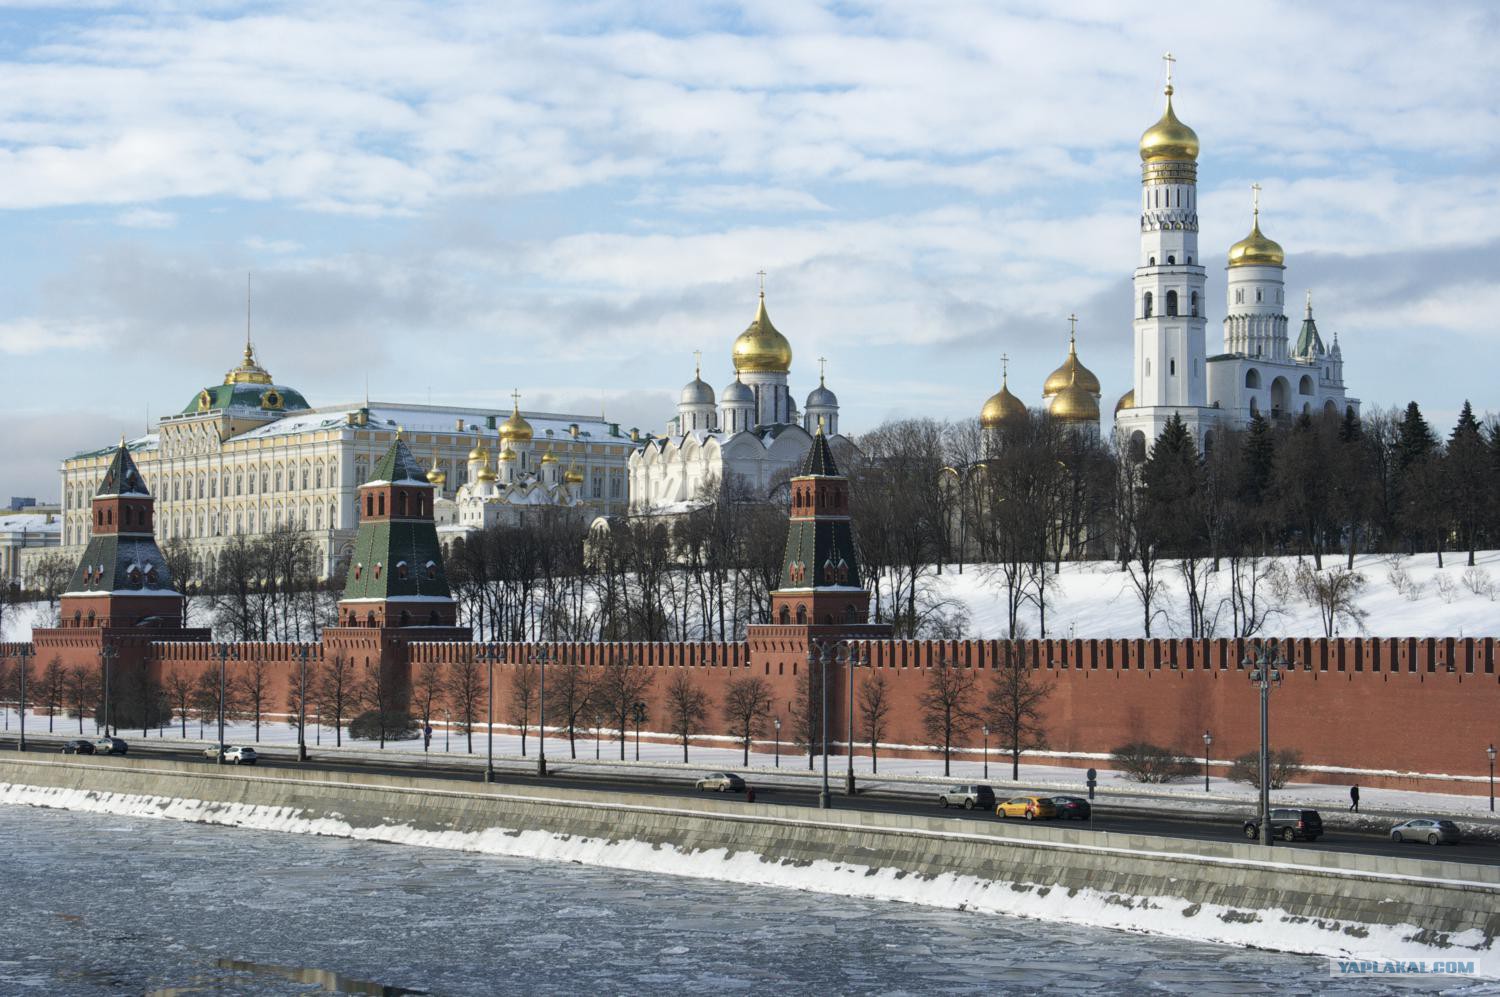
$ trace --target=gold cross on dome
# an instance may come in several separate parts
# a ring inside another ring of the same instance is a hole
[[[516,409],[518,409],[519,403],[519,397],[520,397],[518,389],[513,389],[512,396],[514,405]]]
[[[1076,328],[1077,318],[1076,313],[1070,313],[1069,319],[1070,325],[1070,340],[1076,336]]]
[[[1261,185],[1257,182],[1251,185],[1253,201],[1253,212],[1257,217],[1259,210],[1259,201],[1261,189]]]
[[[827,361],[826,357],[820,357],[817,358],[820,368],[820,383],[822,383],[826,374],[826,365]]]
[[[767,275],[765,270],[761,269],[757,273],[759,280],[759,285],[760,295],[764,297],[764,289],[765,279]]]
[[[1003,353],[1001,358],[1002,360],[1002,382],[1004,383],[1008,378],[1008,361],[1009,359],[1008,354]]]
[[[1172,79],[1173,65],[1176,60],[1170,51],[1164,54],[1162,58],[1165,64],[1166,76],[1166,84],[1169,88],[1172,84]]]

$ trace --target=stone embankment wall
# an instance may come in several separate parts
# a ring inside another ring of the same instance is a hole
[[[1494,941],[1500,933],[1500,867],[1400,858],[1198,841],[864,812],[832,812],[746,803],[477,784],[335,772],[224,772],[205,765],[112,758],[56,760],[0,758],[0,802],[168,818],[461,849],[815,890],[1147,931],[1182,937],[1365,958],[1476,958],[1499,970]]]

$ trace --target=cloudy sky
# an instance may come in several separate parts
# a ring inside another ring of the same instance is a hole
[[[1213,260],[1248,229],[1249,184],[1263,184],[1264,229],[1288,250],[1289,302],[1312,287],[1323,333],[1340,332],[1351,390],[1371,406],[1420,401],[1434,422],[1447,424],[1463,398],[1500,410],[1493,374],[1500,356],[1500,14],[1491,4],[1252,3],[1234,5],[986,2],[531,3],[0,3],[0,363],[7,397],[0,493],[55,498],[57,460],[181,407],[236,360],[244,330],[246,272],[255,274],[254,336],[265,366],[318,405],[372,398],[501,406],[517,386],[527,408],[589,412],[659,431],[701,348],[705,377],[718,388],[732,378],[728,346],[753,315],[758,270],[766,269],[769,311],[794,345],[793,391],[806,394],[824,355],[850,431],[900,415],[971,416],[998,384],[1001,353],[1011,355],[1011,387],[1030,401],[1065,351],[1068,313],[1079,314],[1080,353],[1105,384],[1106,410],[1129,385],[1129,277],[1137,248],[1138,135],[1159,116],[1163,50],[1176,53],[1177,111],[1200,135],[1201,253]],[[1209,348],[1220,342],[1224,273],[1209,269]]]

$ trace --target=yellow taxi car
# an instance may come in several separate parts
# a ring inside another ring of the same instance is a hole
[[[1008,799],[997,804],[996,815],[1002,818],[1017,817],[1029,820],[1040,819],[1051,819],[1056,817],[1056,811],[1050,799],[1032,796],[1025,796]]]

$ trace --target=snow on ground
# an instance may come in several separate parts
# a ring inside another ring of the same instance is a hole
[[[638,758],[633,734],[626,742],[626,761],[619,759],[619,745],[607,731],[599,740],[580,730],[576,760],[570,756],[566,734],[549,730],[547,745],[549,766],[556,772],[597,763],[616,772],[687,778],[724,770],[748,772],[759,785],[820,779],[822,760],[818,756],[810,773],[806,754],[783,742],[779,761],[773,744],[756,742],[745,766],[740,748],[691,745],[685,764],[680,743],[642,738]],[[992,750],[987,765],[980,752],[954,759],[946,777],[941,758],[878,758],[878,773],[872,773],[869,753],[855,754],[854,767],[860,786],[901,793],[936,794],[943,785],[985,781],[1001,796],[1032,791],[1086,795],[1087,759],[1075,765],[1021,764],[1017,781],[1010,780],[1010,762]],[[1211,765],[1209,792],[1204,791],[1201,773],[1170,784],[1142,785],[1111,769],[1097,768],[1099,796],[1136,806],[1249,814],[1257,807],[1254,789],[1224,779],[1225,761]],[[1426,814],[1484,818],[1490,816],[1488,796],[1388,790],[1361,786],[1361,810],[1381,814]],[[459,731],[436,728],[428,753],[434,761],[483,763],[488,745],[482,728],[475,730],[470,754],[468,741]],[[1272,794],[1275,805],[1307,805],[1341,811],[1349,805],[1347,785],[1294,784]],[[263,723],[258,742],[252,724],[226,723],[225,743],[285,747],[296,745],[297,730],[281,722]],[[381,751],[377,743],[343,737],[342,749],[336,748],[334,729],[308,724],[307,748],[326,756],[338,751],[361,754]],[[496,760],[509,767],[534,761],[537,743],[534,730],[529,734],[523,761],[520,736],[497,727],[493,743]],[[388,742],[384,751],[418,765],[424,746],[420,738]],[[208,744],[215,740],[216,724],[189,720],[186,738]],[[840,790],[849,764],[844,755],[829,758],[830,781]],[[78,720],[59,716],[53,723],[56,737],[78,736]],[[28,713],[28,736],[47,733],[47,717]],[[0,725],[13,735],[19,725],[15,711],[0,711]],[[184,730],[178,723],[146,738],[181,739]],[[140,731],[120,730],[117,735],[129,741],[140,740]],[[96,736],[91,718],[84,723],[85,737]],[[1481,780],[1466,779],[1480,788]]]
[[[1444,569],[1437,569],[1437,555],[1425,552],[1414,556],[1362,555],[1355,558],[1355,568],[1367,581],[1357,605],[1369,616],[1362,626],[1343,620],[1338,629],[1339,636],[1442,637],[1481,637],[1496,634],[1496,587],[1500,587],[1500,550],[1477,553],[1474,580],[1482,591],[1475,593],[1465,582],[1466,554],[1444,553]],[[1128,576],[1116,562],[1065,562],[1047,602],[1047,638],[1141,638],[1145,636],[1143,609]],[[985,566],[969,564],[960,575],[953,564],[934,579],[933,594],[964,606],[969,615],[968,633],[976,638],[1008,636],[1004,583]],[[1159,574],[1168,588],[1159,604],[1164,613],[1151,628],[1153,637],[1187,636],[1189,627],[1185,589],[1174,562],[1162,561]],[[1316,608],[1293,594],[1264,628],[1266,635],[1322,637],[1325,633]],[[1233,636],[1232,618],[1227,605],[1221,605],[1228,590],[1228,561],[1223,562],[1210,587],[1210,616],[1218,612],[1217,636]],[[1020,614],[1027,636],[1041,636],[1037,611],[1027,604]],[[1288,573],[1296,571],[1296,557],[1272,558]],[[1410,582],[1398,588],[1391,576],[1398,563]],[[1337,555],[1324,558],[1325,569],[1345,566],[1345,558]]]

